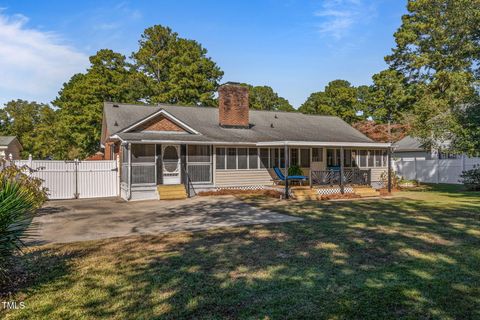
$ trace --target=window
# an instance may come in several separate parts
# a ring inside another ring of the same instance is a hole
[[[238,155],[238,169],[248,169],[248,167],[247,148],[239,148],[237,149]]]
[[[290,157],[291,163],[289,164],[290,166],[295,165],[299,165],[298,153],[298,149],[290,149]]]
[[[368,167],[373,167],[374,165],[374,152],[373,150],[369,150],[368,153]]]
[[[210,162],[211,160],[211,150],[210,146],[206,145],[188,145],[187,148],[188,149],[187,156],[187,162]]]
[[[258,152],[257,148],[249,148],[249,154],[248,159],[249,165],[249,169],[258,169]]]
[[[376,150],[374,151],[375,155],[375,167],[381,167],[382,165],[382,157],[381,150]]]
[[[225,148],[216,148],[216,169],[225,169],[226,150]]]
[[[322,162],[323,160],[323,149],[321,148],[313,148],[312,151],[312,162]]]
[[[309,168],[310,166],[310,149],[300,149],[300,166],[304,168]]]
[[[271,167],[269,161],[269,149],[267,148],[261,148],[260,151],[260,167],[263,168],[269,168]]]
[[[132,156],[132,163],[149,163],[147,162],[154,163],[155,161],[155,145],[151,144],[134,144],[131,146]]]
[[[359,157],[360,167],[367,167],[367,161],[368,151],[366,150],[360,150],[359,153]]]
[[[227,169],[236,169],[237,165],[237,161],[236,154],[237,149],[235,148],[228,148],[227,151]]]

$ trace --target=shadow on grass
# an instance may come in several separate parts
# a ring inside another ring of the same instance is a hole
[[[66,273],[43,282],[50,295],[46,298],[37,295],[43,316],[51,315],[52,309],[42,307],[59,300],[68,303],[68,295],[79,297],[61,314],[66,317],[82,316],[90,319],[113,318],[282,318],[354,318],[358,319],[417,318],[471,319],[480,317],[480,198],[469,202],[437,205],[417,200],[401,199],[342,202],[275,202],[270,199],[251,198],[246,200],[253,205],[303,217],[304,221],[281,224],[259,225],[191,233],[187,232],[159,236],[123,238],[61,246],[62,250],[85,252],[86,256],[64,257],[75,261],[75,270],[65,269]],[[11,318],[29,316],[29,310],[14,314]],[[210,210],[199,203],[189,210]],[[172,214],[184,212],[185,208],[172,209]]]

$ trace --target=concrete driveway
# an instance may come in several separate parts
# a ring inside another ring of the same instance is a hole
[[[216,197],[198,197],[184,200],[166,201],[150,201],[128,202],[115,198],[90,199],[50,201],[39,211],[33,222],[36,229],[36,235],[29,243],[33,244],[56,243],[61,243],[137,235],[152,235],[160,233],[187,230],[192,231],[220,227],[297,221],[302,219],[253,207],[232,196],[218,196]]]

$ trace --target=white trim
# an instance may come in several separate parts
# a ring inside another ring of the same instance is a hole
[[[180,120],[169,113],[163,109],[160,110],[141,120],[120,131],[122,133],[127,132],[146,122],[159,115],[162,115],[174,122],[185,130],[190,131],[190,133],[199,134],[201,134],[200,133]]]
[[[370,143],[348,142],[331,142],[299,141],[275,141],[271,142],[259,142],[255,144],[258,146],[286,146],[284,145],[291,146],[321,146],[344,147],[373,147],[384,148],[392,146],[390,143],[376,143],[374,142]]]

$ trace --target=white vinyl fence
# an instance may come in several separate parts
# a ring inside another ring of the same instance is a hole
[[[459,184],[462,171],[470,170],[476,165],[480,165],[480,158],[461,158],[463,159],[417,160],[394,160],[394,167],[397,173],[397,175],[409,180],[416,180],[420,182],[431,183],[440,183]]]
[[[113,197],[119,195],[119,172],[116,160],[94,161],[81,161],[77,160],[73,161],[41,160],[14,160],[13,162],[18,166],[26,166],[31,169],[29,174],[43,180],[43,186],[48,188],[49,199],[73,199],[82,198]]]

